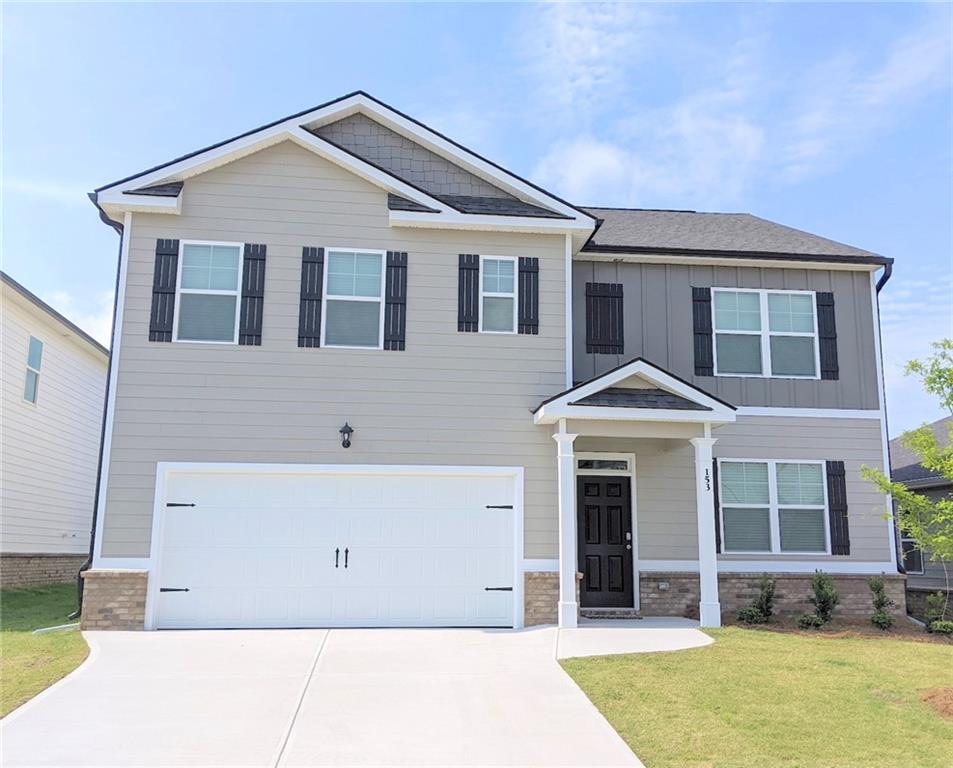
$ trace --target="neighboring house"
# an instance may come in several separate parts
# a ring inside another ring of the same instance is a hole
[[[107,349],[6,274],[0,271],[0,343],[2,358],[2,442],[0,467],[0,586],[6,588],[72,581],[88,556],[109,354]]]
[[[921,552],[913,541],[901,535],[903,561],[907,576],[907,606],[910,613],[922,617],[926,606],[926,595],[939,590],[949,591],[949,580],[953,582],[953,563],[931,559],[929,552]],[[903,443],[901,438],[894,438],[890,444],[891,478],[935,501],[953,496],[953,483],[938,473],[924,468],[915,454]],[[953,417],[946,417],[929,425],[941,445],[948,445],[953,427]]]
[[[472,626],[575,625],[579,611],[699,616],[710,627],[751,599],[763,572],[778,573],[780,609],[803,612],[815,568],[837,576],[843,614],[869,614],[868,575],[885,572],[894,599],[904,601],[886,498],[860,476],[861,465],[884,467],[887,453],[876,296],[889,274],[891,259],[747,215],[581,207],[566,202],[360,91],[99,188],[91,196],[105,222],[121,232],[118,307],[93,565],[85,577],[85,627]]]

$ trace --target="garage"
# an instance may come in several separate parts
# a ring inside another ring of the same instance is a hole
[[[517,622],[521,591],[515,577],[520,536],[521,470],[514,468],[375,467],[249,467],[241,465],[160,465],[153,535],[158,544],[150,586],[147,624],[157,628],[461,626],[511,627]]]

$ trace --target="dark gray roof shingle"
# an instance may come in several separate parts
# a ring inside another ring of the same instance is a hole
[[[513,198],[485,197],[454,195],[442,195],[437,198],[463,213],[510,216],[524,216],[538,218],[547,218],[568,219],[568,217],[545,208],[538,206]]]
[[[892,479],[899,482],[909,483],[922,487],[928,487],[948,485],[949,481],[937,472],[924,468],[919,462],[918,457],[903,442],[899,437],[890,441],[890,452],[891,474]],[[950,430],[953,426],[953,415],[939,420],[929,425],[936,436],[940,445],[948,445],[951,438]]]
[[[628,388],[608,388],[573,402],[572,405],[664,409],[707,411],[711,409],[680,396],[661,389],[653,388],[640,389]]]
[[[400,196],[390,193],[388,196],[388,210],[409,211],[416,212],[437,213],[437,210]]]
[[[745,213],[711,213],[687,211],[604,208],[586,207],[587,212],[603,221],[583,250],[589,251],[629,249],[633,252],[688,252],[765,255],[769,254],[868,259],[884,259],[877,254],[779,224]]]

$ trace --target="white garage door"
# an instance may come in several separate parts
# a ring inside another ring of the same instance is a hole
[[[155,626],[160,628],[358,626],[512,626],[514,621],[514,475],[448,474],[424,468],[400,474],[377,471],[324,473],[317,470],[298,473],[170,471],[165,482],[157,579]]]

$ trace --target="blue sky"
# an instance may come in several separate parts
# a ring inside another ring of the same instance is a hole
[[[118,237],[101,223],[84,194],[97,186],[360,87],[502,164],[581,204],[747,211],[896,258],[895,273],[883,296],[883,324],[891,434],[944,414],[901,373],[903,361],[929,352],[928,341],[953,334],[953,101],[951,97],[951,7],[947,5],[465,5],[11,4],[2,5],[3,133],[2,269],[99,337],[107,335]]]

